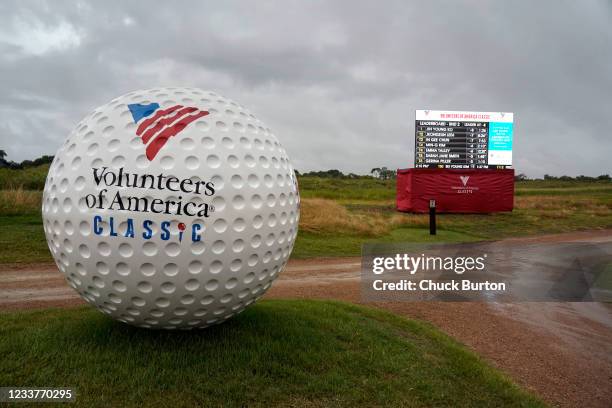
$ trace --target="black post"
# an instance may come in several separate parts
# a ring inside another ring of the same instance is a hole
[[[435,200],[429,200],[429,219],[430,235],[436,235],[436,204]]]

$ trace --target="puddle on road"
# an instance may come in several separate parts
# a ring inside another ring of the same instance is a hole
[[[608,303],[584,302],[523,302],[519,303],[488,303],[489,307],[494,311],[502,315],[529,325],[539,330],[545,331],[560,339],[575,351],[598,355],[602,359],[612,363],[612,304]]]

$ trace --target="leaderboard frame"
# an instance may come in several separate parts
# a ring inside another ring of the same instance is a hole
[[[415,117],[415,168],[472,169],[506,169],[512,167],[513,113],[507,112],[440,111],[432,110],[416,110]]]

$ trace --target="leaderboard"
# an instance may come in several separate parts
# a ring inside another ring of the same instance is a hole
[[[513,113],[503,112],[480,112],[417,110],[415,128],[415,168],[479,169],[502,169],[512,167]]]

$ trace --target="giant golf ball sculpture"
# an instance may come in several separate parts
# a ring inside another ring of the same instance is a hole
[[[128,93],[95,110],[76,126],[56,155],[46,181],[43,200],[44,227],[49,247],[60,271],[81,297],[104,313],[122,322],[146,328],[203,328],[223,321],[240,312],[264,294],[286,264],[297,234],[300,200],[293,169],[285,151],[269,128],[242,106],[215,93],[192,88],[159,88]]]

